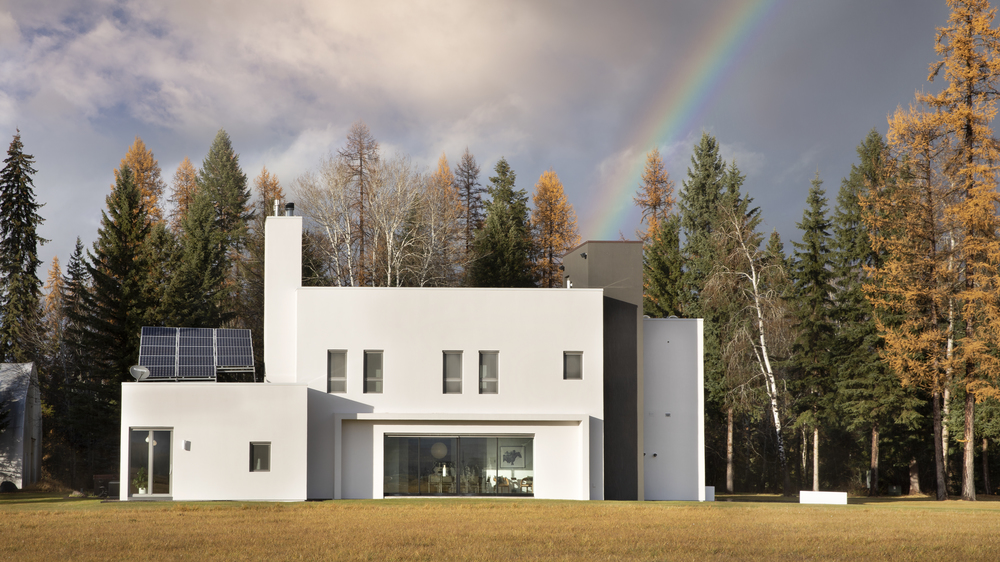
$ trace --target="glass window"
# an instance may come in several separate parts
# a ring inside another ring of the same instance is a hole
[[[129,494],[133,496],[154,494],[163,495],[170,495],[171,453],[171,430],[131,429],[129,437]]]
[[[461,351],[445,351],[443,354],[443,392],[447,394],[462,394],[462,357],[463,355]]]
[[[346,367],[346,356],[347,352],[344,350],[328,350],[328,392],[333,393],[345,393],[347,384]]]
[[[383,351],[365,351],[364,364],[365,381],[364,390],[365,393],[383,393]]]
[[[583,377],[583,367],[582,352],[564,352],[564,369],[563,376],[564,380],[581,380]]]
[[[465,436],[446,435],[396,436],[385,435],[384,440],[384,481],[383,494],[389,495],[534,495],[533,480],[533,437],[529,435]]]
[[[270,463],[270,442],[250,442],[250,472],[268,472]]]
[[[498,351],[480,351],[479,356],[479,370],[480,394],[498,394]]]

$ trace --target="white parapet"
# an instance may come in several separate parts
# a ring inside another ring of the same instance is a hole
[[[822,504],[847,505],[847,492],[817,491],[800,491],[800,504]]]

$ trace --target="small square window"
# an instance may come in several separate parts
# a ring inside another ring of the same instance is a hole
[[[563,376],[564,380],[581,380],[583,377],[583,352],[564,352],[564,369]]]
[[[364,393],[383,393],[383,351],[365,351],[364,364],[365,382],[364,389]]]
[[[498,394],[498,351],[480,351],[479,356],[479,370],[480,394]]]
[[[250,442],[250,472],[269,472],[270,466],[270,442]]]
[[[445,351],[443,354],[443,392],[446,394],[462,394],[462,359],[463,355],[461,351]]]
[[[328,393],[345,393],[347,384],[346,365],[346,355],[348,353],[344,350],[328,350]]]

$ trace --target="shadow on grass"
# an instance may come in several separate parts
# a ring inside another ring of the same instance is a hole
[[[99,502],[101,498],[91,497],[80,498],[70,497],[67,493],[51,492],[16,492],[8,494],[0,494],[0,507],[7,505],[11,505],[32,504],[36,505],[55,504],[67,504],[83,502]]]

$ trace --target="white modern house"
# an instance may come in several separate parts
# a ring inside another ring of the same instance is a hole
[[[699,319],[642,319],[641,246],[637,243],[588,242],[565,257],[568,289],[301,287],[301,217],[267,217],[265,263],[265,383],[218,383],[212,380],[146,381],[122,384],[121,499],[230,500],[284,500],[367,498],[413,495],[491,495],[568,499],[705,500],[702,377],[702,325]]]
[[[36,369],[34,363],[0,363],[0,413],[0,418],[5,418],[6,426],[0,433],[0,482],[6,481],[12,483],[21,489],[38,481],[41,475],[42,437],[42,418],[39,383]]]

